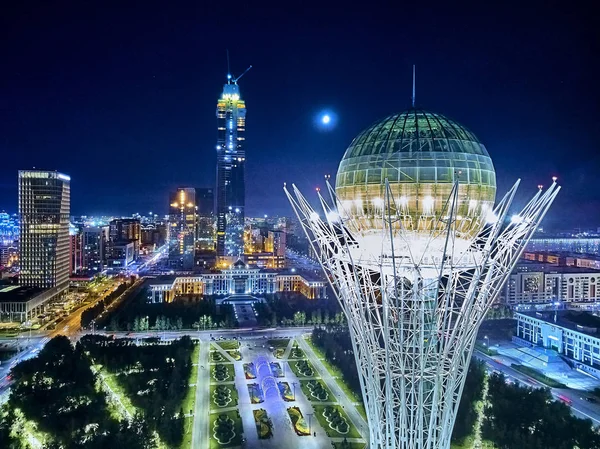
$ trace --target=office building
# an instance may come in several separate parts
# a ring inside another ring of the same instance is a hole
[[[33,170],[21,170],[18,175],[19,180],[20,264],[21,268],[19,282],[23,286],[52,289],[56,295],[67,289],[69,284],[69,227],[70,205],[70,177],[55,171]]]
[[[555,266],[547,263],[521,262],[515,268],[511,274],[500,296],[500,302],[512,306],[520,304],[540,304],[556,302],[562,302],[571,304],[586,303],[600,301],[600,271],[587,268],[582,268],[570,266]]]
[[[83,269],[91,273],[100,273],[105,269],[106,265],[105,255],[106,251],[106,246],[109,239],[109,226],[104,226],[102,227],[91,227],[83,228],[82,232],[83,248]]]
[[[195,244],[197,229],[197,220],[196,189],[189,187],[182,187],[171,193],[169,204],[169,265],[174,268],[185,269],[192,269],[194,265]]]
[[[69,270],[70,274],[78,273],[82,271],[83,267],[83,237],[82,233],[77,230],[75,232],[70,234],[69,238],[70,246],[70,257]]]
[[[530,344],[554,350],[566,357],[575,361],[577,368],[595,376],[600,377],[600,318],[589,313],[567,310],[569,311],[524,312],[514,313],[517,321],[517,330],[516,339],[520,339]]]
[[[148,282],[149,288],[148,302],[171,302],[179,297],[211,295],[224,296],[223,300],[235,301],[236,297],[242,300],[248,300],[247,295],[255,295],[270,294],[282,292],[297,292],[310,299],[319,299],[327,297],[327,282],[309,273],[300,273],[284,270],[266,270],[244,264],[241,260],[218,272],[209,272],[191,276],[165,276],[152,279]]]
[[[141,228],[140,219],[126,218],[112,220],[109,225],[109,239],[107,251],[107,268],[126,267],[139,258],[139,252],[141,244]]]
[[[200,252],[213,251],[215,247],[214,216],[214,189],[210,188],[196,188],[197,223],[196,247]]]
[[[244,171],[245,163],[245,131],[246,109],[245,102],[241,99],[240,90],[237,82],[240,77],[234,79],[228,74],[228,82],[224,86],[222,95],[218,101],[216,110],[218,133],[217,148],[217,174],[215,210],[217,231],[216,240],[216,250],[219,262],[223,259],[233,261],[242,256],[244,251],[245,188],[245,175]]]

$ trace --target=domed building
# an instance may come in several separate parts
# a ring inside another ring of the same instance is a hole
[[[434,229],[445,229],[448,216],[448,205],[455,181],[458,181],[457,204],[454,218],[457,229],[465,236],[471,237],[479,231],[493,207],[496,191],[496,178],[492,161],[485,147],[475,135],[465,127],[442,115],[412,108],[404,112],[386,117],[363,131],[354,139],[346,151],[339,167],[336,180],[336,193],[340,201],[338,209],[343,218],[352,220],[359,230],[383,228],[382,218],[386,195],[386,179],[390,185],[389,200],[392,213],[400,218],[398,222],[405,230],[430,231]]]

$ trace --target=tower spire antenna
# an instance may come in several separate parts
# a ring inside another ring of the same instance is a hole
[[[417,65],[413,64],[413,68],[412,87],[412,96],[411,101],[413,109],[415,107],[416,87],[416,66]]]
[[[232,77],[231,75],[230,68],[230,64],[229,53],[228,49],[226,49],[227,61],[227,76],[228,84],[229,84]]]

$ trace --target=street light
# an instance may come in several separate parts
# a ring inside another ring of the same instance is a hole
[[[295,389],[296,391],[297,382],[292,382],[293,388],[294,398],[294,402],[296,399],[296,394]]]
[[[307,413],[307,415],[309,419],[309,434],[312,434],[311,425],[311,419],[313,415],[312,413]]]
[[[485,343],[484,342],[484,346],[489,346],[489,339],[487,335],[485,336],[484,337],[485,341],[486,339],[487,344]]]

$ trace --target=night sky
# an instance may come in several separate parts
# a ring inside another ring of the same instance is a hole
[[[598,186],[600,125],[597,59],[600,40],[591,11],[577,10],[568,2],[525,7],[526,1],[497,9],[485,4],[458,10],[453,3],[418,2],[423,9],[412,9],[403,2],[359,2],[361,8],[309,7],[307,3],[281,2],[280,9],[258,8],[255,1],[237,6],[228,1],[213,10],[199,2],[10,2],[0,16],[0,208],[13,213],[17,208],[17,169],[36,168],[56,169],[72,176],[72,214],[125,214],[167,211],[169,190],[177,186],[213,186],[215,177],[216,103],[227,73],[226,52],[229,48],[232,72],[239,75],[250,63],[254,67],[239,83],[247,108],[247,215],[292,214],[281,188],[284,181],[297,183],[304,191],[323,184],[323,174],[335,174],[339,160],[353,137],[374,121],[410,106],[412,64],[417,64],[417,105],[453,118],[472,130],[484,142],[496,166],[500,193],[517,178],[523,178],[522,193],[529,195],[556,174],[564,187],[546,223],[555,227],[600,226],[600,190]],[[324,109],[336,115],[336,126],[325,132],[314,123]]]

